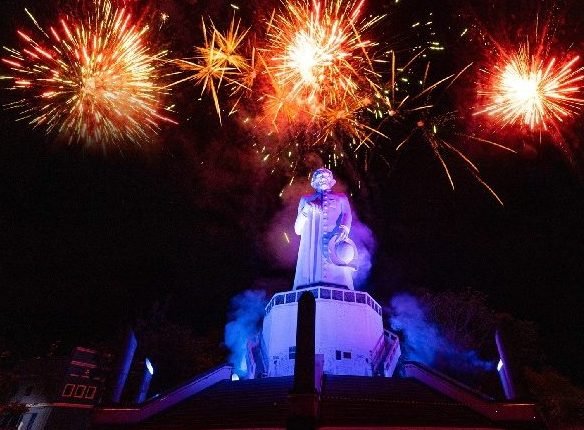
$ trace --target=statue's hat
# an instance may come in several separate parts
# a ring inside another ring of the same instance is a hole
[[[357,270],[355,262],[357,261],[358,253],[357,247],[351,239],[347,238],[343,240],[339,240],[339,235],[334,235],[330,240],[328,246],[330,259],[335,265],[342,266],[346,266],[352,268],[353,270]]]

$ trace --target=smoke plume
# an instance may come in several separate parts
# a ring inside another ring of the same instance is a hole
[[[264,313],[264,309],[267,303],[265,291],[257,290],[246,290],[233,298],[230,303],[229,320],[225,328],[225,344],[230,350],[229,360],[234,366],[234,372],[240,376],[246,376],[247,372],[247,367],[245,359],[248,339],[259,331]]]
[[[356,289],[365,290],[367,286],[366,283],[367,282],[372,265],[372,257],[376,248],[376,242],[371,229],[366,225],[360,221],[354,209],[352,215],[352,228],[349,236],[354,242],[358,251],[357,265],[358,269],[353,276],[354,286]]]
[[[440,370],[447,370],[454,369],[462,373],[491,370],[494,364],[490,361],[482,360],[476,351],[465,349],[459,345],[452,344],[442,334],[439,326],[429,319],[425,307],[415,296],[405,293],[395,295],[391,300],[390,317],[390,325],[393,330],[401,333],[402,350],[404,358],[408,360],[418,361],[428,365],[436,367]]]

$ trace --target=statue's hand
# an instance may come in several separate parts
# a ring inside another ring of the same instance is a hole
[[[312,212],[314,212],[317,206],[314,202],[310,201],[309,201],[305,203],[301,211],[305,216],[307,216]]]
[[[339,227],[340,231],[338,237],[339,235],[339,241],[343,241],[348,238],[349,233],[349,229],[348,227],[344,225],[340,225]]]

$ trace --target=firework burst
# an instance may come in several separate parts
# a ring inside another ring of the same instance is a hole
[[[283,11],[274,11],[267,27],[267,43],[260,51],[266,62],[267,73],[271,75],[273,82],[287,94],[288,99],[299,100],[312,117],[317,117],[323,111],[330,109],[337,111],[342,108],[362,103],[365,93],[367,98],[372,90],[377,88],[377,76],[372,67],[370,51],[376,44],[366,39],[364,35],[367,29],[383,18],[379,16],[368,20],[362,19],[363,1],[320,0],[304,0],[284,3]]]
[[[380,89],[380,77],[373,67],[377,43],[367,38],[367,31],[381,20],[384,16],[364,16],[364,1],[318,0],[283,0],[266,21],[262,32],[266,37],[256,36],[254,78],[244,111],[248,113],[243,122],[252,129],[260,144],[262,160],[285,164],[294,171],[313,155],[327,159],[331,167],[341,160],[358,157],[356,151],[363,146],[369,148],[374,145],[374,136],[384,137],[373,125],[375,120],[369,108]]]
[[[557,124],[578,114],[584,105],[582,94],[584,78],[584,68],[576,66],[580,57],[561,59],[552,58],[547,59],[542,55],[530,55],[528,45],[523,45],[518,52],[504,56],[504,60],[501,64],[495,65],[492,71],[483,70],[492,78],[486,89],[479,91],[479,95],[487,98],[485,106],[475,113],[479,115],[484,114],[495,117],[497,122],[504,126],[519,124],[526,126],[533,130],[547,130],[550,125]]]
[[[189,73],[187,77],[176,81],[173,85],[192,80],[197,85],[201,86],[203,92],[208,92],[212,97],[219,120],[221,121],[221,111],[218,92],[224,82],[232,88],[231,95],[247,87],[254,81],[249,79],[253,69],[249,64],[247,58],[240,53],[241,45],[244,40],[249,29],[241,29],[239,20],[237,24],[233,18],[227,32],[223,33],[211,22],[208,29],[203,19],[202,25],[204,38],[204,45],[195,48],[196,54],[194,61],[187,59],[174,60],[180,69]]]
[[[189,75],[172,84],[191,81],[211,96],[221,123],[222,105],[226,102],[231,105],[230,114],[238,111],[241,102],[243,123],[250,127],[256,137],[268,141],[275,150],[270,154],[268,149],[262,150],[262,158],[279,160],[283,153],[302,153],[309,148],[326,147],[342,156],[341,140],[348,140],[353,149],[373,144],[372,135],[381,135],[370,123],[368,108],[379,89],[379,75],[373,70],[372,51],[377,44],[365,38],[364,33],[383,17],[361,18],[364,1],[318,0],[291,0],[282,2],[251,38],[245,38],[250,31],[233,18],[227,31],[221,31],[212,23],[203,23],[204,40],[202,46],[195,47],[196,55],[193,59],[180,59],[173,62]],[[221,87],[228,87],[226,100],[222,100]]]
[[[35,127],[42,127],[49,133],[55,133],[70,143],[83,143],[89,146],[95,145],[110,146],[131,142],[139,145],[152,139],[162,122],[174,122],[163,114],[162,99],[166,92],[158,83],[159,78],[158,61],[164,56],[164,52],[152,54],[146,43],[147,26],[141,27],[132,22],[132,16],[124,9],[116,9],[109,0],[93,0],[87,10],[76,16],[63,18],[54,26],[44,30],[31,14],[27,13],[35,25],[35,29],[18,31],[23,47],[18,49],[5,48],[8,54],[2,61],[10,70],[10,74],[2,78],[12,80],[12,89],[22,94],[22,98],[8,105],[21,113],[19,119],[26,120]]]

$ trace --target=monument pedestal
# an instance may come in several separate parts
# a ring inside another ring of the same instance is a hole
[[[302,293],[309,291],[314,295],[316,304],[315,331],[315,353],[324,356],[323,369],[325,374],[371,376],[377,375],[391,376],[400,354],[398,337],[383,329],[382,308],[368,293],[321,285],[309,288],[278,293],[270,301],[266,308],[261,337],[265,368],[265,376],[272,377],[293,375],[296,353],[296,330],[298,306],[298,300]]]

